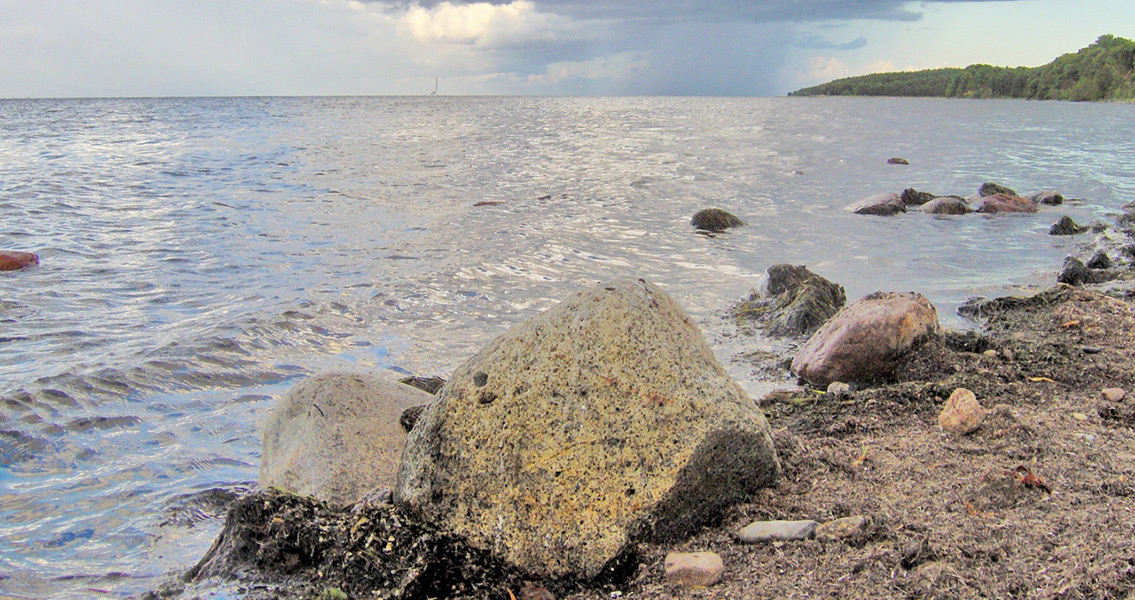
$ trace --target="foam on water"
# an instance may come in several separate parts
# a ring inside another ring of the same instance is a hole
[[[1049,280],[1076,240],[1047,236],[1048,226],[1064,213],[1081,223],[1104,217],[1135,196],[1135,123],[1130,105],[874,99],[428,98],[261,98],[0,101],[0,249],[36,251],[40,267],[0,275],[0,594],[42,597],[122,596],[149,588],[161,574],[186,568],[208,547],[226,501],[254,484],[259,462],[259,418],[301,376],[329,369],[446,375],[494,336],[577,290],[615,277],[644,277],[659,284],[690,312],[734,377],[755,395],[764,385],[737,356],[748,348],[722,316],[772,263],[799,263],[845,286],[851,300],[879,289],[921,291],[934,301],[947,324],[962,325],[953,309],[972,294],[992,295]],[[1026,191],[1052,188],[1081,201],[1030,216],[873,218],[849,215],[841,207],[865,196],[908,188],[967,195],[988,179]],[[709,205],[741,215],[749,225],[712,238],[693,233],[688,218]],[[907,168],[885,164],[890,155],[910,159]]]

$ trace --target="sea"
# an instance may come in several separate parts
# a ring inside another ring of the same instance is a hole
[[[220,530],[229,501],[257,487],[262,423],[279,397],[302,378],[328,371],[368,372],[387,377],[447,375],[494,337],[579,290],[621,277],[644,278],[659,285],[687,310],[729,373],[756,399],[769,387],[794,384],[760,375],[744,357],[760,342],[740,334],[728,313],[775,263],[799,264],[844,286],[850,301],[876,291],[917,291],[931,299],[947,327],[974,327],[955,311],[968,297],[1019,294],[1052,284],[1065,257],[1082,252],[1091,235],[1054,237],[1047,230],[1064,214],[1081,223],[1110,220],[1135,198],[1135,105],[973,100],[830,98],[422,97],[0,99],[0,249],[37,252],[40,266],[0,274],[0,596],[7,598],[123,598],[143,592],[196,563]],[[969,196],[988,180],[1027,192],[1055,189],[1069,200],[1031,215],[932,216],[915,212],[888,218],[854,215],[844,207],[867,196],[910,189]],[[723,207],[747,224],[714,236],[697,233],[689,218],[705,207]]]

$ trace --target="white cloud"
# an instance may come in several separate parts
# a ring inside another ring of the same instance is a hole
[[[835,57],[827,56],[813,56],[809,61],[807,79],[814,80],[829,80],[841,78],[847,76],[850,71],[847,65]]]
[[[869,64],[865,67],[866,73],[888,73],[897,72],[901,69],[896,68],[892,60],[888,59],[875,61]]]
[[[537,11],[534,4],[527,0],[516,0],[508,4],[496,5],[486,2],[467,4],[454,4],[450,2],[443,2],[431,8],[414,5],[400,18],[400,29],[420,42],[444,42],[492,47],[541,40],[555,39],[560,29],[567,28],[568,23],[566,19]]]

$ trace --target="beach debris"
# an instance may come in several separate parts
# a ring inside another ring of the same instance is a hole
[[[814,534],[815,539],[819,541],[837,541],[852,538],[864,533],[871,521],[864,515],[855,515],[835,519],[818,525],[815,529]]]
[[[791,364],[791,372],[815,386],[826,386],[835,381],[860,384],[884,381],[892,378],[898,361],[903,354],[927,339],[941,333],[936,309],[923,295],[912,293],[888,293],[878,292],[865,297],[843,309],[816,331],[795,356]]]
[[[844,288],[810,271],[803,265],[778,264],[768,268],[755,289],[751,290],[748,299],[735,307],[732,312],[740,320],[756,321],[767,335],[779,337],[794,337],[812,333],[844,306],[846,299]]]
[[[0,251],[0,271],[13,271],[40,264],[38,254],[28,252],[14,251]]]
[[[956,388],[946,402],[938,418],[939,427],[945,432],[957,435],[966,435],[979,428],[986,412],[979,404],[974,393],[966,388]]]
[[[1088,227],[1077,225],[1071,217],[1064,215],[1055,223],[1050,228],[1049,234],[1054,236],[1063,235],[1074,235],[1082,233],[1088,230]]]
[[[667,554],[664,561],[665,577],[668,584],[675,586],[687,588],[708,587],[718,582],[724,572],[724,566],[722,558],[718,554],[711,552],[698,552],[686,553],[672,552]]]
[[[1125,390],[1121,388],[1113,388],[1106,388],[1101,391],[1101,395],[1104,400],[1111,402],[1122,402],[1126,396]]]
[[[775,481],[781,472],[767,423],[759,408],[724,371],[690,317],[662,290],[644,280],[624,279],[587,289],[504,333],[457,369],[409,435],[395,492],[396,505],[539,579],[595,578],[639,541],[680,539],[721,518],[726,507],[750,499],[756,490]]]
[[[860,200],[847,206],[845,209],[856,214],[882,216],[891,216],[903,212],[907,212],[907,208],[901,197],[895,193],[885,193],[867,197]]]
[[[331,373],[303,380],[286,393],[274,407],[264,428],[259,483],[262,488],[276,487],[299,494],[310,495],[335,505],[351,505],[365,493],[377,487],[394,487],[406,434],[399,422],[403,411],[412,406],[429,403],[433,397],[415,388],[370,375]]]
[[[741,226],[745,224],[740,218],[720,208],[706,208],[695,213],[691,220],[691,225],[700,230],[719,233],[729,228]]]
[[[908,165],[910,164],[908,160],[904,158],[900,157],[892,157],[887,160],[887,164],[894,165]]]
[[[819,523],[813,520],[775,520],[771,521],[756,521],[742,528],[736,534],[738,541],[742,543],[761,543],[775,541],[790,541],[803,540],[812,538],[815,530]]]
[[[477,207],[496,206],[504,204],[504,201],[479,201],[475,203],[472,206]]]
[[[1043,478],[1031,472],[1029,468],[1023,465],[1019,465],[1012,473],[1023,486],[1040,489],[1050,494],[1052,493],[1052,489]]]

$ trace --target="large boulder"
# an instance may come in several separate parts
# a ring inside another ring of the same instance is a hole
[[[976,212],[986,214],[1010,213],[1019,212],[1028,213],[1037,212],[1037,204],[1030,200],[1013,195],[995,194],[983,197],[982,198]]]
[[[745,225],[741,219],[726,211],[718,208],[709,208],[701,210],[694,214],[691,220],[691,224],[697,229],[714,232],[721,232],[728,228]]]
[[[844,306],[846,299],[844,288],[810,271],[803,265],[778,264],[770,267],[762,277],[760,282],[747,299],[733,310],[738,319],[756,321],[766,334],[779,337],[793,337],[812,333]]]
[[[856,214],[874,215],[881,216],[891,216],[898,213],[907,211],[906,205],[898,194],[892,193],[884,193],[865,198],[846,207],[846,209]]]
[[[719,518],[726,507],[749,499],[757,489],[774,481],[781,472],[766,420],[757,406],[723,369],[686,313],[659,288],[642,280],[622,280],[573,295],[554,308],[506,332],[457,369],[409,435],[395,492],[397,505],[540,579],[596,577],[627,559],[637,541],[678,539]]]
[[[899,358],[914,346],[932,336],[939,335],[940,329],[936,310],[924,296],[912,293],[885,293],[880,292],[868,296],[846,307],[819,329],[798,352],[791,365],[791,371],[813,385],[826,386],[835,381],[868,384],[892,379]]]
[[[967,214],[974,211],[964,199],[957,196],[942,196],[934,199],[924,204],[919,209],[929,214],[956,215]]]
[[[406,436],[405,430],[399,422],[402,412],[412,406],[428,403],[434,398],[425,392],[406,385],[369,375],[349,374],[327,374],[303,380],[286,393],[274,408],[264,429],[259,484],[264,488],[275,487],[303,495],[309,495],[336,505],[349,505],[374,487],[394,487]]]
[[[23,269],[23,268],[39,264],[39,259],[38,255],[29,252],[11,251],[0,251],[0,271],[9,271]]]
[[[928,192],[919,191],[913,188],[908,188],[903,190],[900,197],[906,206],[921,206],[935,199],[937,196]]]

